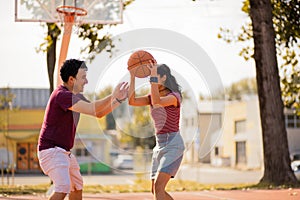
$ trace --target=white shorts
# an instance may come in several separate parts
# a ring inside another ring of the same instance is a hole
[[[70,193],[70,191],[82,190],[83,186],[83,181],[82,177],[80,173],[80,168],[75,156],[71,154],[71,152],[65,150],[59,147],[47,149],[46,150],[38,151],[38,156],[40,165],[44,173],[50,177],[53,182],[55,190],[53,191],[61,193]]]

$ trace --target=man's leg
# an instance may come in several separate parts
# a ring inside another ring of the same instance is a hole
[[[39,159],[40,165],[43,170],[43,172],[49,176],[49,177],[53,182],[54,186],[54,190],[55,192],[51,195],[49,199],[52,200],[63,200],[70,191],[71,186],[70,182],[69,169],[70,162],[69,164],[69,158],[65,153],[64,151],[59,148],[54,147],[56,148],[52,148],[38,152]]]
[[[80,168],[78,163],[74,155],[72,153],[70,156],[70,172],[69,170],[70,175],[71,187],[71,192],[69,196],[69,200],[82,200],[82,196],[83,180],[80,172]]]
[[[69,196],[69,200],[82,200],[82,190],[77,190],[70,192]]]
[[[66,193],[61,193],[55,192],[50,196],[49,200],[64,200],[64,199],[66,195]]]

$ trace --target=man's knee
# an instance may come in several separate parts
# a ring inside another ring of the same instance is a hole
[[[71,191],[69,195],[69,200],[82,200],[82,190],[73,190],[75,191]]]
[[[153,194],[156,193],[164,192],[165,190],[164,186],[160,183],[157,181],[155,181],[153,187],[152,186]]]
[[[66,198],[67,193],[64,193],[56,192],[54,193],[53,193],[49,199],[50,200],[64,200],[65,196]]]

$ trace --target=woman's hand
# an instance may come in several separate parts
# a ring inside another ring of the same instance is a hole
[[[149,64],[147,65],[150,70],[151,73],[150,76],[157,76],[157,63],[153,62],[154,61],[149,61]]]

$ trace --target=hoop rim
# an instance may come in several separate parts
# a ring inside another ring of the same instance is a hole
[[[77,7],[71,6],[61,5],[63,6],[58,6],[56,9],[57,12],[65,15],[83,16],[86,16],[87,15],[87,11],[85,9]],[[63,9],[74,9],[74,11],[67,11]]]

